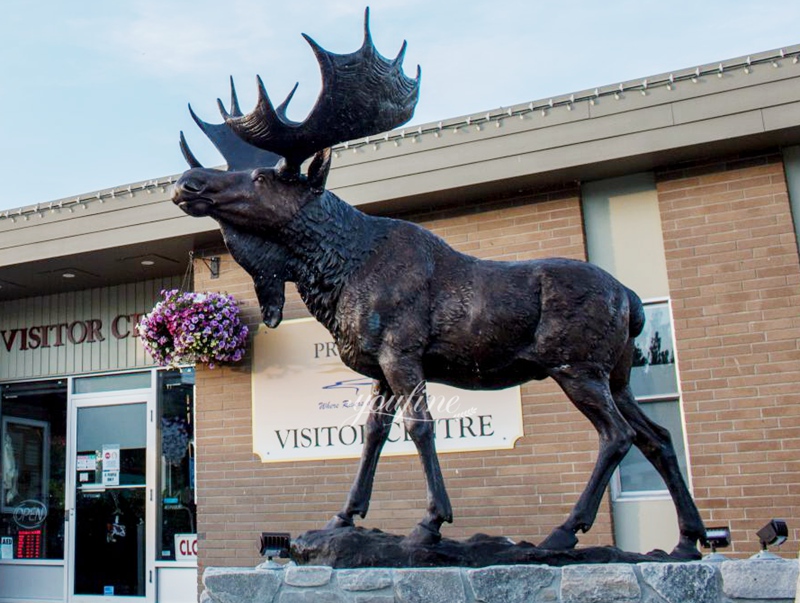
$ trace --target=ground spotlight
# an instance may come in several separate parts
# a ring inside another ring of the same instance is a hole
[[[756,532],[761,545],[761,551],[750,558],[755,559],[780,559],[780,557],[772,553],[767,550],[769,546],[779,546],[787,540],[788,536],[788,528],[786,522],[780,519],[773,519]]]
[[[707,528],[705,536],[700,540],[703,547],[711,549],[711,553],[702,558],[706,561],[720,561],[728,559],[725,556],[717,552],[717,548],[722,548],[730,546],[731,540],[730,528],[726,526],[714,527]]]
[[[283,566],[274,561],[273,558],[288,558],[290,546],[290,533],[268,532],[262,532],[260,539],[260,554],[267,558],[267,562],[258,567],[281,569]]]

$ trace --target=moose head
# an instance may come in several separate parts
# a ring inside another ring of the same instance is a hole
[[[286,110],[297,88],[297,83],[285,100],[276,108],[270,100],[262,80],[258,77],[258,101],[254,110],[244,116],[240,110],[234,85],[231,79],[231,111],[218,101],[224,123],[213,125],[202,121],[191,111],[193,118],[227,159],[227,172],[203,168],[191,152],[181,132],[181,149],[191,168],[180,179],[174,189],[174,201],[187,213],[194,216],[209,216],[225,223],[269,238],[269,232],[256,229],[255,224],[269,224],[277,229],[312,198],[323,193],[330,166],[331,147],[339,143],[389,130],[406,122],[412,117],[419,94],[420,68],[415,79],[407,77],[401,69],[406,47],[405,41],[396,58],[391,60],[380,55],[374,46],[369,29],[369,9],[365,13],[364,41],[359,50],[348,54],[335,54],[324,49],[308,36],[303,34],[316,56],[321,71],[322,87],[314,106],[305,120],[296,123],[287,117]],[[312,159],[305,175],[301,171],[302,165],[308,158]]]
[[[284,283],[293,277],[286,248],[276,242],[276,234],[285,223],[312,199],[324,194],[331,160],[330,147],[338,143],[388,130],[405,123],[413,114],[419,94],[420,67],[414,80],[403,74],[402,63],[406,48],[405,41],[395,59],[386,59],[375,49],[369,29],[369,12],[365,11],[364,40],[359,50],[348,54],[330,53],[304,34],[318,61],[322,78],[322,87],[314,106],[304,121],[295,123],[286,116],[286,110],[296,90],[297,84],[277,109],[272,103],[261,79],[257,78],[259,94],[256,108],[247,115],[242,114],[232,78],[230,111],[218,100],[223,123],[212,124],[202,120],[188,107],[194,120],[228,162],[226,171],[204,168],[191,151],[181,131],[180,148],[191,168],[175,184],[172,200],[190,216],[211,216],[219,223],[227,246],[234,258],[253,277],[264,323],[274,328],[281,322],[284,300]],[[312,157],[305,175],[301,171],[302,163]]]

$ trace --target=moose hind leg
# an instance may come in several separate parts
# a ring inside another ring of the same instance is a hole
[[[540,548],[559,550],[573,548],[578,542],[576,535],[577,531],[587,532],[594,523],[604,492],[614,471],[632,445],[634,432],[617,409],[610,391],[608,377],[591,370],[582,371],[574,366],[552,371],[552,375],[578,410],[588,418],[598,432],[600,449],[594,469],[586,486],[565,523],[554,529],[544,541],[539,544]]]
[[[370,408],[365,427],[364,445],[360,462],[355,479],[342,510],[337,513],[326,525],[327,529],[350,526],[354,525],[353,516],[358,515],[364,519],[367,513],[372,492],[375,474],[381,451],[388,437],[397,408],[397,402],[388,384],[377,379],[373,386]]]
[[[634,398],[629,387],[625,386],[614,392],[614,398],[621,412],[636,433],[634,443],[658,472],[666,484],[675,505],[678,519],[680,538],[678,544],[672,552],[673,556],[683,559],[698,559],[702,556],[697,548],[697,541],[705,536],[705,528],[699,513],[680,471],[674,447],[669,432],[646,416]]]

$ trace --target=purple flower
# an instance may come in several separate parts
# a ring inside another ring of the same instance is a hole
[[[187,363],[202,362],[212,367],[218,363],[237,362],[244,357],[249,329],[240,320],[238,305],[232,296],[215,293],[180,293],[177,289],[161,292],[163,299],[156,304],[151,312],[141,319],[137,330],[144,347],[159,365],[170,366]]]

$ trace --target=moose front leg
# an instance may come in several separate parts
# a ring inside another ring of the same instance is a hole
[[[413,543],[432,544],[441,541],[440,526],[445,522],[451,523],[453,519],[452,507],[445,486],[435,447],[433,419],[428,408],[424,384],[421,382],[419,395],[415,399],[407,401],[404,410],[404,421],[406,429],[414,442],[423,466],[427,490],[427,512],[425,517],[415,528],[406,540]]]
[[[435,544],[441,540],[440,528],[443,522],[452,522],[453,517],[451,504],[445,488],[444,481],[435,447],[433,419],[428,408],[425,382],[421,367],[408,358],[391,355],[390,360],[383,356],[381,366],[392,389],[403,402],[404,425],[416,447],[422,464],[426,481],[427,497],[427,514],[405,540],[410,543]]]
[[[397,401],[387,383],[377,379],[373,386],[370,408],[365,427],[365,439],[358,471],[344,506],[326,525],[326,529],[354,526],[353,516],[358,515],[364,519],[367,513],[372,492],[375,474],[381,451],[388,437],[397,408]]]

